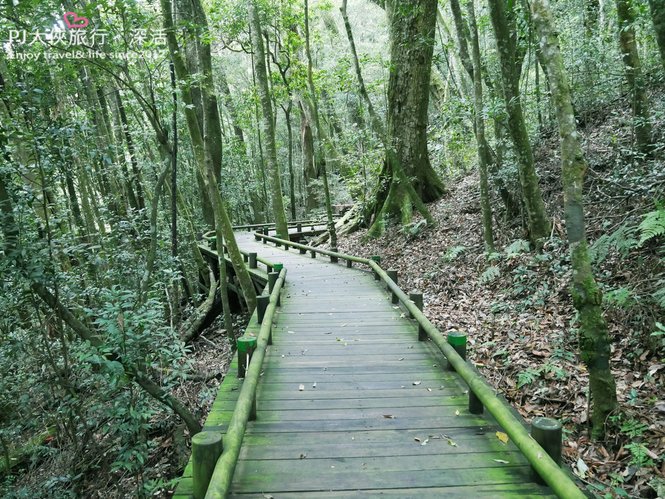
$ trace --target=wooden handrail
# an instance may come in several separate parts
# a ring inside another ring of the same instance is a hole
[[[206,499],[221,499],[226,497],[229,491],[248,421],[255,410],[257,385],[259,380],[271,330],[273,319],[278,303],[279,294],[284,286],[287,271],[284,267],[280,272],[277,280],[270,295],[270,301],[263,318],[257,340],[257,345],[249,363],[245,378],[242,384],[233,414],[226,433],[223,438],[223,452],[216,465],[205,496]]]
[[[558,496],[567,499],[582,499],[586,497],[573,481],[531,436],[506,402],[497,396],[496,392],[471,365],[466,362],[444,338],[442,334],[426,317],[423,313],[409,297],[380,266],[376,261],[321,249],[261,234],[255,233],[256,240],[262,239],[282,245],[294,247],[350,261],[366,264],[380,277],[418,323],[420,327],[445,356],[454,369],[467,384],[469,388],[486,408],[513,441],[536,471]]]
[[[261,239],[282,245],[304,250],[348,261],[369,265],[370,260],[365,258],[355,256],[310,246],[291,241],[289,241],[275,237],[262,234],[255,232],[255,240],[261,240]]]
[[[276,223],[272,222],[271,223],[239,225],[233,226],[233,230],[245,230],[258,229],[268,227],[275,227]],[[291,221],[286,224],[290,227],[297,226],[298,224],[305,225],[309,225],[313,224],[320,225],[327,225],[327,221],[318,219],[313,219],[309,220],[303,220]],[[339,217],[336,214],[333,218]]]

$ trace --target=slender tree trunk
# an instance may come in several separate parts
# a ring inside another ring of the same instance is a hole
[[[475,125],[479,164],[480,186],[480,199],[483,223],[483,236],[486,253],[494,253],[494,244],[492,222],[492,211],[491,207],[488,180],[488,165],[492,162],[485,138],[485,131],[483,97],[479,42],[473,1],[468,1],[467,7],[471,36],[474,91]]]
[[[277,237],[288,239],[288,229],[282,196],[280,169],[277,160],[275,140],[274,120],[270,89],[269,89],[264,45],[262,32],[256,0],[250,0],[248,5],[252,44],[254,52],[254,66],[258,87],[258,91],[263,112],[263,135],[266,151],[268,167],[271,180],[272,203],[276,226]]]
[[[615,382],[610,369],[610,344],[607,325],[602,315],[602,295],[593,275],[586,237],[583,198],[584,177],[587,165],[577,130],[568,80],[559,47],[558,38],[548,0],[531,0],[532,18],[538,33],[541,49],[552,91],[551,95],[558,119],[561,143],[561,156],[565,220],[571,254],[573,272],[571,292],[574,305],[578,312],[580,327],[579,331],[581,356],[589,370],[590,395],[593,402],[592,423],[592,434],[597,440],[603,437],[607,419],[617,406],[617,400]]]
[[[133,138],[130,131],[126,112],[122,98],[118,89],[116,89],[115,94],[116,102],[120,119],[122,131],[126,141],[130,162],[132,169],[131,183],[135,189],[136,197],[136,205],[138,209],[145,209],[145,203],[140,171],[137,160]]]
[[[245,266],[234,236],[232,225],[220,194],[210,153],[210,147],[206,147],[190,91],[188,87],[182,86],[181,91],[184,104],[184,112],[198,169],[205,182],[208,195],[212,202],[213,209],[215,213],[215,228],[219,224],[228,249],[228,253],[237,276],[246,302],[251,311],[256,307],[256,295],[253,283]],[[175,36],[172,12],[171,0],[160,0],[169,49],[176,73],[179,81],[188,81],[189,75]]]
[[[318,174],[314,157],[314,146],[313,135],[310,120],[306,109],[307,103],[300,99],[299,103],[300,115],[300,134],[302,157],[303,176],[306,190],[305,201],[305,208],[307,212],[311,211],[317,207],[316,197],[312,181],[318,178]]]
[[[293,160],[293,134],[291,117],[292,111],[292,101],[290,98],[287,106],[284,110],[285,119],[287,128],[288,165],[289,175],[289,190],[291,210],[291,219],[296,221],[296,207],[295,184],[295,176]]]
[[[337,159],[334,152],[333,147],[327,133],[323,128],[319,116],[318,98],[313,80],[313,68],[310,43],[309,18],[309,7],[308,0],[304,0],[305,22],[305,49],[307,60],[307,79],[312,105],[312,112],[314,119],[320,152],[321,161],[318,169],[323,181],[327,220],[327,225],[330,241],[330,246],[333,251],[337,251],[337,237],[335,223],[333,217],[327,170],[329,159]]]
[[[513,23],[509,23],[504,0],[488,0],[490,8],[490,15],[494,29],[501,68],[505,104],[508,116],[508,128],[510,132],[518,161],[520,184],[524,203],[527,212],[529,236],[534,244],[540,239],[549,236],[550,226],[538,181],[533,155],[523,114],[519,90],[519,73],[517,69],[522,59],[521,55],[517,53],[515,34],[510,31]]]
[[[665,69],[665,3],[661,0],[649,0],[650,12],[656,35],[656,39],[659,47],[661,62]]]
[[[616,0],[616,6],[619,25],[619,33],[620,47],[625,69],[625,78],[631,94],[631,104],[633,115],[636,144],[642,151],[647,152],[651,144],[651,128],[649,120],[648,101],[635,34],[635,16],[632,9],[632,0]]]

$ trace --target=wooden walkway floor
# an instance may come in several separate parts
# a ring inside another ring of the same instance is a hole
[[[395,305],[370,272],[345,268],[343,263],[337,264],[256,242],[250,233],[238,233],[238,242],[242,249],[284,264],[288,271],[287,284],[273,331],[273,345],[269,347],[257,396],[258,420],[249,423],[233,482],[231,497],[283,498],[288,497],[362,497],[380,495],[395,497],[535,497],[552,496],[549,488],[535,484],[524,456],[510,443],[504,444],[495,436],[499,428],[490,416],[473,416],[467,410],[466,386],[455,373],[447,371],[444,357],[428,342],[418,342],[416,326]]]

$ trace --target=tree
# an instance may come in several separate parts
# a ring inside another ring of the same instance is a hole
[[[625,79],[629,88],[634,124],[635,142],[642,151],[647,151],[652,141],[651,136],[651,127],[649,122],[648,101],[635,34],[635,16],[633,12],[632,0],[616,0],[616,4],[619,32],[620,49],[624,63]]]
[[[650,11],[653,24],[660,53],[661,63],[665,69],[665,4],[659,0],[649,0]]]
[[[467,9],[471,34],[472,56],[474,92],[475,128],[477,143],[479,165],[481,206],[483,222],[483,236],[486,250],[489,254],[494,251],[494,241],[492,227],[492,211],[491,207],[488,180],[488,165],[492,162],[485,137],[484,112],[479,41],[473,2],[468,0]]]
[[[501,69],[505,107],[508,115],[508,125],[518,162],[520,186],[527,216],[529,236],[534,243],[538,240],[548,236],[550,231],[550,223],[547,216],[539,185],[530,142],[522,108],[519,87],[519,77],[522,58],[517,49],[517,43],[513,15],[513,11],[507,11],[507,5],[504,0],[488,0],[492,24],[494,29]]]
[[[373,236],[377,236],[382,233],[384,226],[384,218],[392,213],[401,214],[403,223],[410,223],[413,205],[429,224],[433,224],[433,220],[427,208],[416,191],[411,181],[407,178],[393,144],[389,139],[384,124],[375,110],[366,88],[347,12],[347,1],[343,0],[341,11],[353,60],[359,91],[367,107],[372,129],[381,141],[384,147],[386,157],[375,202],[379,210],[375,215],[373,224],[368,233]],[[383,191],[385,200],[379,209],[378,205]],[[387,188],[382,182],[388,183]],[[390,164],[390,171],[386,170]]]
[[[240,283],[247,306],[252,311],[256,305],[256,292],[234,237],[232,225],[220,193],[216,171],[213,161],[214,151],[221,150],[221,144],[217,150],[217,142],[221,143],[221,136],[213,133],[220,128],[211,124],[217,112],[208,99],[214,91],[211,72],[205,68],[211,68],[210,60],[204,61],[202,65],[204,69],[203,92],[203,130],[200,125],[191,90],[188,84],[192,76],[187,68],[175,35],[171,0],[161,0],[162,13],[169,49],[177,77],[181,84],[182,97],[185,104],[184,111],[199,173],[204,182],[205,192],[211,201],[215,217],[215,228],[218,254],[220,259],[220,268],[225,265],[223,246],[225,241],[228,250],[228,254]],[[210,54],[209,50],[205,55],[206,60]]]
[[[305,20],[305,49],[307,60],[307,80],[312,106],[311,106],[320,150],[318,168],[323,181],[327,220],[327,226],[330,239],[330,246],[333,251],[337,251],[337,238],[335,224],[333,217],[327,170],[327,162],[335,155],[334,150],[327,132],[322,126],[319,116],[318,98],[313,79],[313,67],[310,42],[309,23],[309,9],[308,0],[304,0]]]
[[[568,80],[559,47],[558,37],[548,0],[531,0],[532,18],[538,34],[543,59],[550,83],[552,101],[555,107],[559,126],[565,219],[573,271],[571,291],[574,305],[579,315],[579,332],[581,356],[589,370],[590,396],[593,402],[592,429],[594,438],[603,438],[607,418],[617,407],[616,385],[610,368],[610,346],[607,324],[602,315],[602,294],[593,276],[586,235],[585,225],[583,191],[584,179],[587,164],[576,127],[576,123]]]
[[[407,176],[411,179],[417,193],[424,202],[430,202],[440,198],[444,191],[443,184],[431,165],[427,145],[427,135],[429,91],[433,52],[437,2],[432,0],[399,2],[393,0],[386,3],[390,29],[390,54],[391,66],[387,91],[388,97],[387,126],[388,134]]]
[[[275,143],[274,117],[266,67],[266,56],[260,19],[256,0],[249,0],[248,5],[248,12],[251,29],[251,37],[254,54],[253,58],[258,90],[262,111],[262,119],[263,135],[271,184],[273,213],[275,218],[277,237],[288,239],[288,230],[282,195],[280,174]]]

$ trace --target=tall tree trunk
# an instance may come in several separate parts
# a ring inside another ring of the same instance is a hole
[[[550,226],[538,181],[538,177],[535,168],[533,155],[523,114],[519,90],[519,73],[518,68],[522,60],[521,55],[517,53],[516,40],[513,23],[509,23],[509,19],[504,0],[488,0],[490,8],[490,15],[494,29],[501,68],[505,104],[508,116],[508,128],[510,132],[518,161],[520,184],[524,203],[527,212],[529,235],[530,239],[535,243],[540,239],[549,236]]]
[[[386,158],[378,191],[375,197],[376,213],[373,223],[369,231],[370,236],[378,236],[383,231],[384,223],[384,217],[392,213],[401,213],[403,223],[410,223],[413,205],[429,224],[435,223],[425,205],[410,180],[406,176],[400,160],[392,144],[388,139],[387,133],[383,123],[374,108],[365,85],[347,12],[347,0],[343,0],[340,10],[344,22],[358,84],[359,93],[365,102],[373,131],[381,141],[384,147]],[[390,164],[390,170],[385,166]]]
[[[625,69],[625,78],[628,85],[631,97],[631,104],[633,115],[636,145],[643,151],[647,152],[652,141],[651,136],[651,127],[649,121],[648,100],[635,34],[635,16],[633,12],[632,0],[616,0],[616,6],[618,19],[620,48]]]
[[[222,233],[227,246],[229,256],[239,281],[247,305],[251,311],[256,307],[256,293],[250,276],[245,266],[234,236],[232,225],[220,194],[211,154],[211,147],[206,145],[199,123],[189,86],[182,86],[181,93],[184,104],[184,111],[198,170],[203,178],[208,195],[211,201],[215,216],[215,230],[220,229]],[[191,76],[189,73],[176,39],[173,20],[171,0],[161,0],[161,5],[168,45],[178,81],[188,81]],[[204,130],[210,132],[212,128]]]
[[[392,142],[407,177],[412,179],[415,190],[424,202],[431,202],[441,197],[444,192],[444,185],[430,164],[427,143],[429,88],[434,44],[437,6],[436,0],[417,1],[413,0],[403,1],[391,0],[386,3],[390,29],[390,46],[391,68],[388,85],[388,109],[387,124],[389,140]]]
[[[306,192],[305,199],[305,208],[307,212],[311,211],[317,207],[316,196],[312,181],[319,177],[314,156],[314,145],[312,129],[310,119],[306,108],[308,104],[301,99],[299,100],[300,118],[300,136],[302,156],[302,166]]]
[[[252,45],[254,53],[254,67],[256,75],[259,96],[263,113],[263,136],[266,152],[268,167],[271,180],[272,207],[275,220],[277,237],[288,239],[288,229],[282,195],[280,169],[277,161],[273,109],[268,81],[265,52],[261,25],[256,0],[250,0],[248,6]]]
[[[474,93],[475,123],[479,164],[480,186],[480,199],[483,223],[483,236],[486,253],[494,253],[494,244],[492,222],[492,211],[490,201],[488,178],[488,165],[492,162],[485,138],[485,131],[483,97],[480,56],[480,50],[473,1],[467,1],[467,8],[471,35]]]
[[[145,209],[145,201],[143,191],[140,169],[139,168],[133,138],[130,131],[126,112],[122,98],[118,89],[116,89],[115,94],[116,102],[120,119],[122,131],[126,141],[130,164],[132,168],[131,183],[135,190],[136,203],[138,209]]]
[[[330,139],[327,132],[323,128],[319,116],[319,110],[317,93],[313,80],[313,67],[310,42],[309,17],[309,7],[308,0],[305,0],[304,4],[305,18],[305,49],[307,60],[307,77],[308,87],[312,104],[312,112],[314,119],[320,153],[319,171],[323,181],[324,193],[327,218],[327,225],[330,241],[330,246],[333,251],[337,251],[337,237],[334,219],[333,220],[332,206],[327,173],[328,159],[337,159]]]
[[[603,438],[607,417],[617,408],[617,400],[615,382],[610,369],[610,344],[607,325],[602,315],[602,294],[593,276],[586,237],[583,201],[584,177],[587,165],[577,130],[568,80],[559,47],[558,38],[548,0],[531,0],[532,18],[536,28],[546,69],[551,86],[551,95],[558,119],[561,143],[561,157],[565,218],[573,268],[571,293],[574,305],[578,312],[580,328],[579,332],[581,356],[589,371],[590,396],[593,402],[592,423],[592,435],[597,439]]]
[[[650,12],[656,35],[656,39],[659,47],[661,62],[665,69],[665,3],[661,0],[649,0]]]

